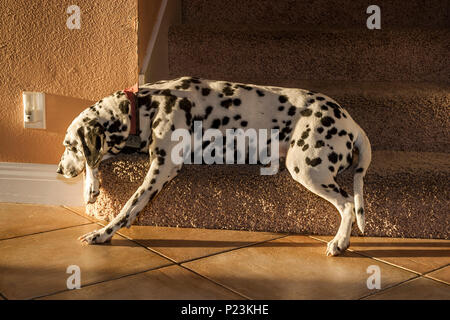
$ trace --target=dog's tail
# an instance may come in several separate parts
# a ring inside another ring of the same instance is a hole
[[[371,161],[371,147],[370,142],[367,136],[363,130],[359,127],[359,132],[355,132],[355,141],[354,145],[358,148],[359,153],[358,158],[358,164],[355,171],[354,178],[354,197],[356,218],[358,227],[361,232],[364,233],[365,223],[364,209],[363,192],[363,179],[366,173]]]

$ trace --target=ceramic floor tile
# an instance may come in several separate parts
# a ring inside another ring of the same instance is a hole
[[[414,277],[413,273],[353,253],[347,252],[342,256],[336,257],[326,257],[326,243],[303,236],[290,236],[284,238],[240,249],[185,263],[183,265],[233,290],[253,299],[355,299],[363,297],[371,292],[367,286],[367,280],[372,274],[367,274],[367,268],[372,265],[376,265],[380,267],[381,287],[388,287]]]
[[[450,286],[427,278],[420,277],[418,278],[380,292],[365,298],[371,300],[450,300]]]
[[[25,299],[53,293],[67,289],[66,282],[70,275],[65,272],[70,265],[79,266],[81,271],[81,285],[110,279],[171,264],[168,260],[118,235],[114,236],[111,244],[84,246],[76,239],[81,235],[98,228],[98,225],[90,224],[90,225],[75,227],[12,239],[0,241],[0,292],[10,299]]]
[[[90,221],[81,217],[66,209],[58,206],[37,205],[27,204],[0,203],[0,239],[10,238],[35,233],[63,228],[67,227],[80,225],[89,223]]]
[[[43,298],[46,299],[98,299],[105,300],[118,299],[122,300],[131,299],[164,299],[175,300],[186,299],[190,300],[227,299],[242,299],[242,297],[232,292],[181,267],[175,265],[143,273],[97,284],[76,290],[67,291],[54,295]]]
[[[73,212],[87,219],[92,222],[100,223],[101,224],[106,225],[108,222],[104,220],[99,220],[93,217],[88,215],[85,211],[85,207],[83,206],[62,206],[68,210]]]
[[[426,275],[426,277],[427,277],[441,281],[445,282],[450,285],[450,266],[448,266],[443,268],[432,272]]]
[[[252,232],[244,231],[222,230],[183,228],[154,227],[146,226],[133,226],[129,229],[122,229],[120,232],[143,245],[152,249],[178,262],[186,261],[196,258],[230,250],[235,248],[249,245],[255,243],[281,237],[285,235],[266,232]]]
[[[450,240],[420,239],[378,238],[374,237],[351,237],[350,249],[362,254],[382,260],[421,274],[434,270],[450,263]],[[316,236],[329,242],[332,237],[328,237]]]

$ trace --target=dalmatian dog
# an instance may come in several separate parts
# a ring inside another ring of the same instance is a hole
[[[170,155],[177,141],[172,141],[171,136],[176,129],[185,129],[192,133],[194,121],[201,121],[204,129],[216,129],[224,133],[226,129],[246,128],[263,129],[278,129],[279,156],[285,158],[285,166],[294,180],[335,206],[342,218],[336,236],[328,243],[326,255],[339,255],[349,247],[352,225],[356,220],[359,231],[364,232],[365,220],[363,205],[363,180],[371,160],[371,145],[365,133],[344,108],[325,95],[307,90],[215,81],[191,77],[182,77],[177,79],[142,85],[134,95],[138,114],[140,143],[139,152],[149,152],[150,168],[141,185],[127,202],[118,215],[103,228],[81,236],[79,240],[85,244],[96,244],[108,242],[121,227],[130,227],[138,214],[180,170],[183,164],[174,164]],[[84,170],[86,175],[85,198],[87,202],[94,202],[99,193],[98,166],[101,161],[120,152],[125,146],[130,133],[132,110],[129,97],[125,91],[118,91],[83,111],[70,125],[64,140],[65,151],[58,166],[58,172],[66,177],[75,177]],[[353,158],[356,162],[354,176],[354,196],[350,197],[337,183],[336,175],[353,164]]]

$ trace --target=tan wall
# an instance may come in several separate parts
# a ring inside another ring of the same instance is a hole
[[[57,163],[63,150],[62,143],[66,128],[75,116],[91,103],[117,90],[133,85],[137,80],[138,69],[137,40],[137,0],[120,0],[108,1],[78,0],[74,1],[54,0],[39,1],[21,0],[2,0],[0,13],[0,162]],[[47,123],[47,130],[31,129],[23,129],[22,91],[42,91],[46,93]],[[76,3],[81,9],[81,30],[70,30],[66,27],[67,7]]]

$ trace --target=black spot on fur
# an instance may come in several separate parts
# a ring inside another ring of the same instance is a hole
[[[303,110],[299,113],[303,116],[310,116],[312,114],[312,110],[310,109],[305,109]]]
[[[236,87],[239,87],[244,89],[248,91],[251,91],[253,88],[249,86],[240,84],[236,85]]]
[[[209,95],[211,90],[208,88],[202,88],[202,92],[201,90],[203,96],[207,96]]]
[[[236,121],[241,119],[241,115],[238,114],[234,116],[233,119],[236,120]]]
[[[321,118],[323,114],[322,113],[318,111],[318,113],[317,111],[314,115],[319,118]]]
[[[329,161],[333,163],[337,163],[338,159],[338,155],[334,152],[333,152],[329,154],[328,157]]]
[[[299,173],[299,168],[298,167],[294,167],[294,171],[297,173]]]
[[[357,173],[361,173],[365,170],[362,168],[357,168],[355,172]]]
[[[324,146],[325,144],[322,140],[318,140],[315,145],[315,148],[320,148]]]
[[[339,109],[335,108],[334,110],[333,108],[334,114],[334,116],[338,119],[342,118],[341,117],[341,113]]]
[[[247,121],[242,121],[241,124],[241,126],[246,127],[248,123]]]
[[[278,97],[280,98],[279,99],[280,103],[285,103],[289,100],[288,99],[286,96],[282,95]]]
[[[321,158],[317,157],[318,158],[311,159],[308,157],[306,157],[306,161],[307,165],[309,165],[313,167],[317,166],[318,165],[322,162]]]
[[[317,130],[318,133],[322,133],[324,130],[324,128],[320,127],[318,127]]]
[[[305,142],[303,139],[301,139],[297,141],[297,145],[299,146],[303,146]]]
[[[221,106],[228,109],[233,103],[233,100],[231,99],[225,99],[227,100],[223,100],[221,103]]]
[[[294,116],[296,112],[296,108],[293,106],[291,106],[288,111],[288,115],[290,116]]]
[[[210,113],[211,115],[211,113],[213,109],[213,108],[212,106],[208,106],[205,110],[205,120]]]
[[[332,118],[328,116],[321,118],[321,122],[323,126],[328,127],[335,123],[335,120]]]
[[[284,106],[279,106],[278,109],[279,111],[283,111],[284,110]]]
[[[302,149],[302,151],[306,151],[309,147],[309,145],[307,144],[305,144]]]
[[[129,110],[129,106],[130,104],[129,100],[125,100],[120,102],[119,107],[120,111],[124,114],[128,114]]]
[[[220,119],[217,119],[213,120],[213,121],[211,125],[211,128],[218,129],[220,127],[221,121]]]
[[[327,101],[326,104],[327,105],[334,109],[338,109],[340,108],[338,104],[337,106],[337,104],[330,101]]]
[[[226,116],[222,119],[222,125],[225,125],[229,123],[230,118]]]
[[[325,139],[331,139],[333,135],[337,134],[337,130],[334,126],[333,128],[327,131],[327,135],[326,135]]]
[[[340,191],[340,193],[343,197],[348,198],[349,197],[346,191],[342,189],[338,190]]]
[[[258,96],[262,97],[266,95],[261,91],[260,90],[256,90],[256,92],[258,95]]]
[[[161,121],[161,118],[156,119],[153,123],[152,128],[155,128],[153,129],[157,128],[157,127]]]
[[[192,103],[186,98],[183,98],[180,102],[179,104],[180,108],[181,109],[185,111],[186,123],[189,127],[191,124],[192,116],[191,111],[192,107]]]
[[[229,86],[225,86],[222,91],[226,96],[232,96],[234,94],[234,90]]]
[[[240,106],[241,104],[241,100],[237,98],[233,100],[233,104],[236,106]]]

